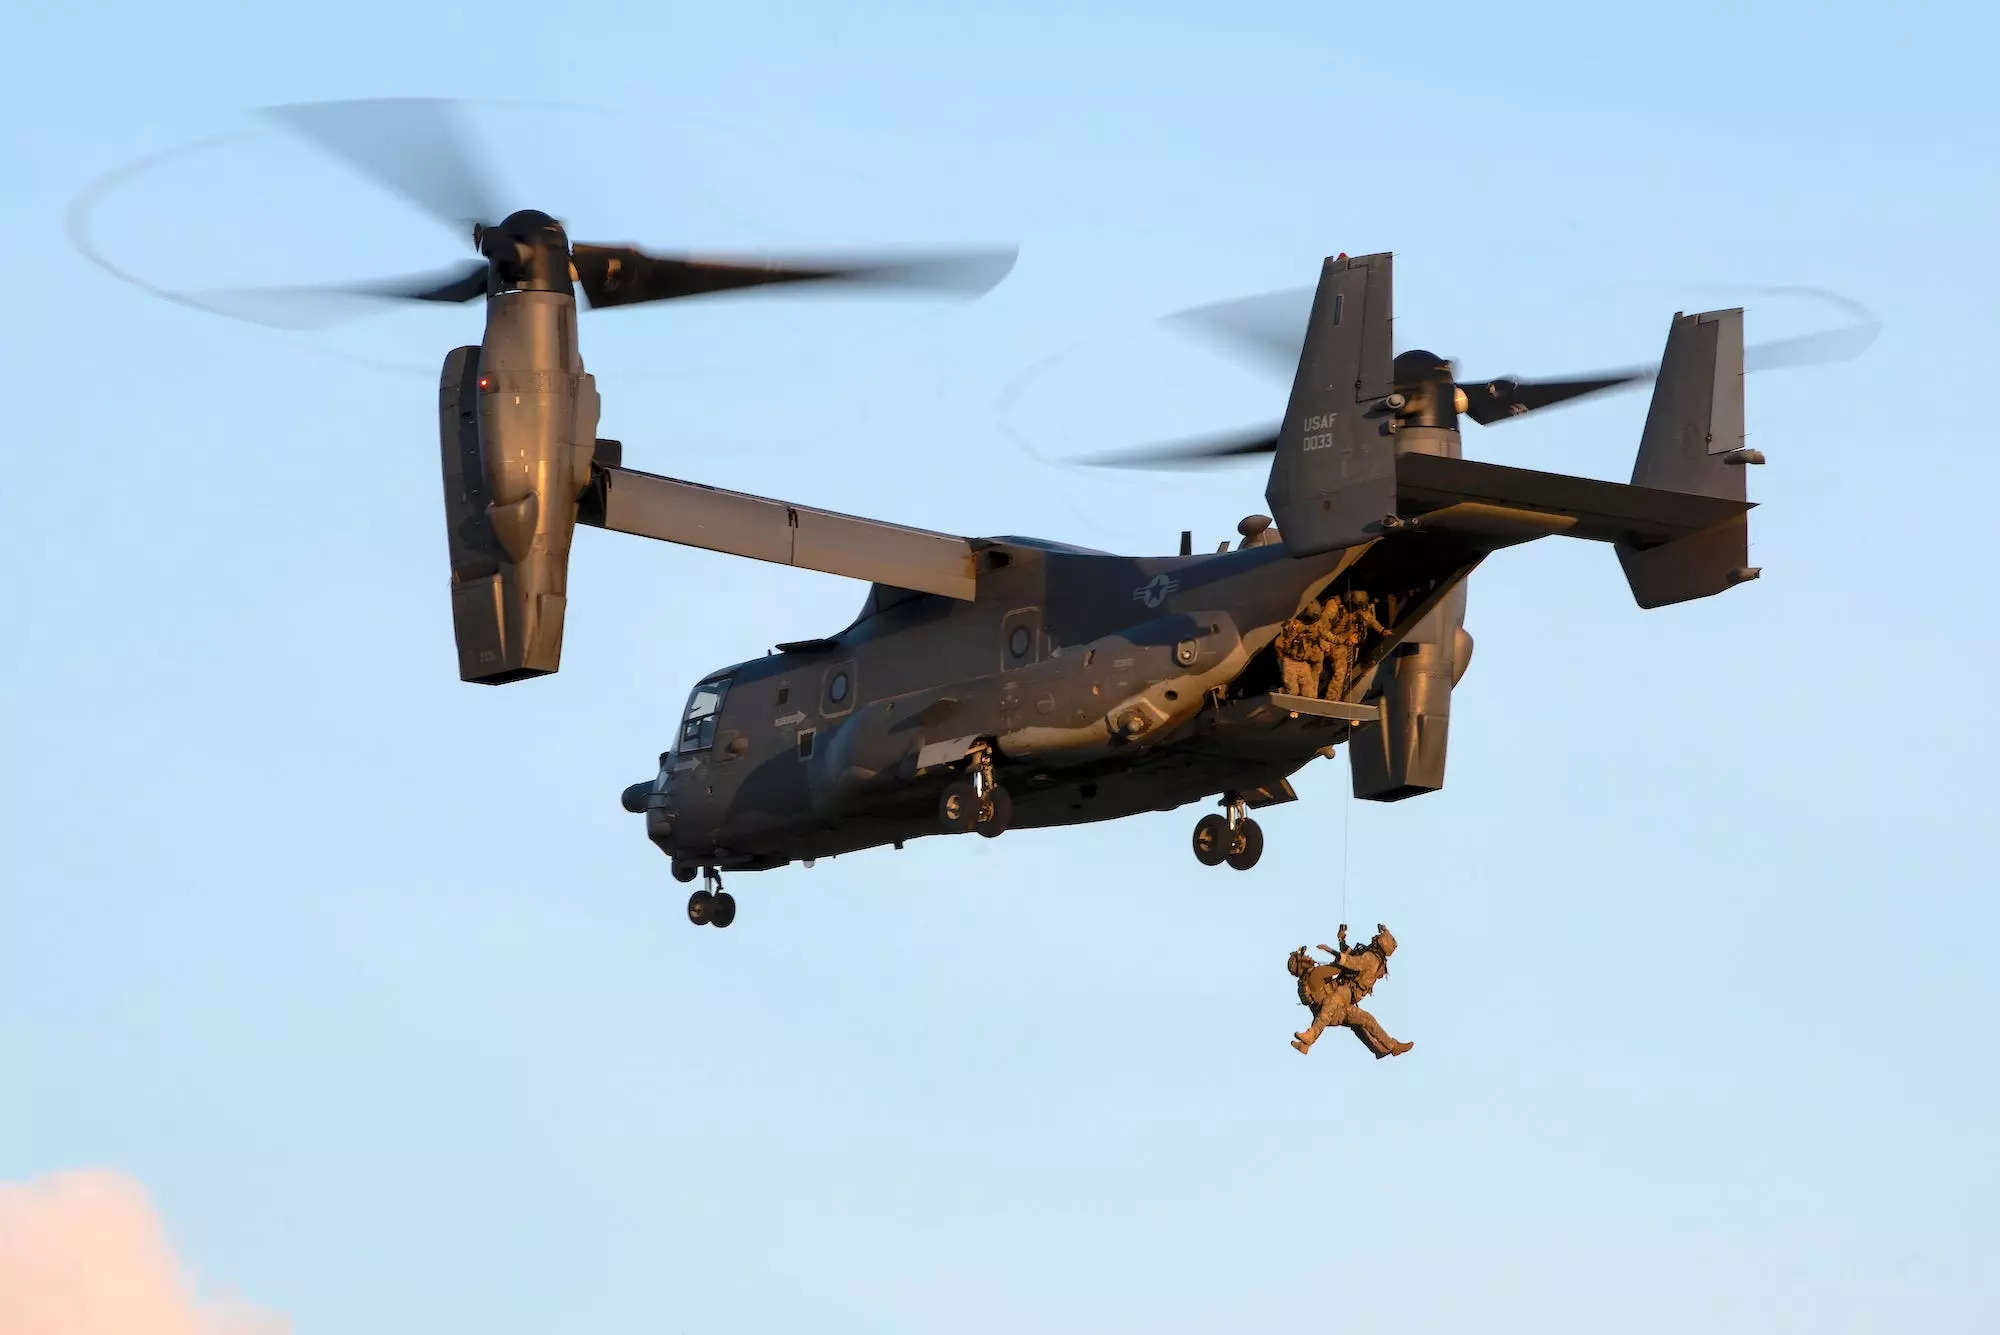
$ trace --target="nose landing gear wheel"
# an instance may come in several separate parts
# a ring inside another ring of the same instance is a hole
[[[1261,857],[1264,845],[1261,829],[1254,820],[1246,818],[1239,822],[1226,860],[1233,869],[1246,871],[1254,867]]]
[[[733,897],[723,890],[721,874],[716,867],[702,867],[703,888],[689,897],[687,912],[690,922],[696,926],[709,925],[724,929],[734,921],[736,906]]]
[[[1011,820],[1011,798],[1004,788],[994,787],[989,790],[985,800],[980,804],[978,822],[975,827],[980,835],[991,838],[1005,832]]]
[[[1197,860],[1207,867],[1219,865],[1230,855],[1233,841],[1229,823],[1224,816],[1212,814],[1199,819],[1195,827],[1193,837],[1193,851]]]

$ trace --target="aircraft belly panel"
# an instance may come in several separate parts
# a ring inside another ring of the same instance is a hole
[[[1152,811],[1168,811],[1230,791],[1246,792],[1278,786],[1304,762],[1295,756],[1288,761],[1202,757],[1194,762],[1114,770],[1082,783],[1069,778],[1059,785],[1009,788],[1013,800],[1012,827],[1018,829],[1042,828],[1107,821]]]

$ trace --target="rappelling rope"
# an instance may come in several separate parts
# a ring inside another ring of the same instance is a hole
[[[1348,921],[1348,868],[1350,849],[1351,812],[1353,801],[1351,794],[1343,794],[1341,799],[1343,811],[1343,831],[1340,885],[1342,907],[1339,921],[1344,922]]]

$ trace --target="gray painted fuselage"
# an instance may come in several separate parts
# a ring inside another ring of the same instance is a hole
[[[680,864],[752,869],[888,844],[939,832],[936,798],[971,744],[991,743],[999,780],[1013,797],[1012,829],[1106,820],[1224,793],[1273,787],[1347,733],[1346,724],[1270,708],[1265,692],[1231,698],[1237,683],[1256,679],[1280,624],[1360,553],[1360,548],[1297,561],[1277,544],[1199,556],[1136,558],[1086,552],[1028,540],[994,539],[980,544],[979,593],[972,603],[876,586],[857,621],[836,635],[710,674],[703,683],[728,682],[712,724],[688,724],[645,798],[649,837]]]

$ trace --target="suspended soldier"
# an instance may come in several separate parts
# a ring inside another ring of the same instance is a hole
[[[1312,699],[1319,698],[1318,681],[1321,666],[1333,641],[1321,616],[1321,605],[1316,601],[1308,601],[1298,614],[1284,623],[1275,642],[1285,693]]]
[[[1344,698],[1367,630],[1386,636],[1389,632],[1376,615],[1373,602],[1364,591],[1354,590],[1330,603],[1325,623],[1330,638],[1327,659],[1331,666],[1326,692],[1326,698],[1337,700]]]
[[[1340,925],[1337,949],[1321,944],[1316,948],[1336,957],[1329,963],[1317,962],[1303,945],[1288,958],[1288,969],[1298,980],[1299,1001],[1315,1013],[1311,1026],[1293,1037],[1292,1047],[1306,1054],[1327,1027],[1347,1026],[1378,1059],[1407,1052],[1414,1044],[1391,1039],[1373,1016],[1358,1004],[1387,973],[1387,960],[1396,948],[1396,940],[1386,927],[1378,923],[1375,937],[1361,948],[1348,948],[1345,924]]]

